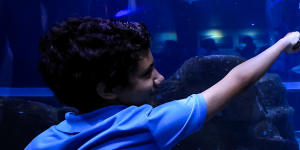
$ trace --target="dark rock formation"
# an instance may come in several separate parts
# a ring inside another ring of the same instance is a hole
[[[177,145],[174,149],[187,149],[191,150],[195,149],[208,150],[298,150],[298,144],[295,138],[291,125],[292,115],[294,110],[288,104],[285,98],[285,89],[280,80],[279,76],[272,74],[267,74],[254,85],[250,87],[238,96],[234,98],[233,102],[229,105],[221,112],[206,124],[204,126],[201,131],[192,135]],[[161,103],[167,102],[176,99],[184,98],[192,94],[201,92],[213,85],[222,78],[235,66],[243,62],[241,58],[233,56],[216,56],[196,57],[192,58],[184,63],[182,67],[159,87],[158,97]]]
[[[52,125],[56,124],[63,120],[64,120],[64,116],[65,112],[70,111],[75,111],[77,110],[67,107],[62,107],[58,108],[50,105],[32,101],[21,99],[0,99],[0,143],[1,149],[6,149],[15,150],[24,149],[27,144],[36,136],[48,128]]]

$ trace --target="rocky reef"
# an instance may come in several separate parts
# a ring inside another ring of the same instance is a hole
[[[242,93],[234,98],[233,102],[226,107],[223,111],[219,113],[211,120],[197,133],[190,136],[176,146],[174,150],[183,150],[187,149],[192,150],[266,150],[298,150],[299,148],[292,129],[292,122],[293,108],[289,106],[285,97],[286,90],[282,84],[278,75],[274,74],[267,74],[254,85],[250,87]],[[243,62],[243,59],[235,56],[229,56],[213,55],[215,56],[195,57],[190,59],[183,64],[180,69],[168,79],[163,82],[159,88],[158,96],[160,104],[177,99],[184,98],[192,94],[201,92],[213,85],[227,74],[235,66]]]
[[[51,126],[58,123],[63,120],[64,120],[64,116],[65,112],[72,111],[76,111],[75,109],[67,107],[63,107],[51,106],[51,105],[35,101],[27,100],[31,98],[13,98],[0,98],[0,143],[1,149],[6,149],[15,150],[24,149],[27,144],[36,136]]]

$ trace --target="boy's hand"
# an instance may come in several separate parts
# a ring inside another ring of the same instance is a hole
[[[284,51],[288,54],[295,53],[300,50],[300,33],[298,32],[291,32],[287,34],[283,39],[288,44]]]

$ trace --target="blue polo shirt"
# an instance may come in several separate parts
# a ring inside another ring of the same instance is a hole
[[[66,120],[57,125],[51,127],[36,137],[25,149],[28,150],[54,150],[64,149],[68,150],[73,149],[81,149],[79,150],[90,149],[104,150],[123,149],[129,150],[140,149],[170,149],[187,136],[195,132],[200,130],[206,119],[206,104],[202,95],[200,94],[194,94],[185,99],[172,101],[154,108],[147,104],[140,106],[134,106],[114,105],[102,108],[87,114],[77,115],[70,112],[65,115]]]

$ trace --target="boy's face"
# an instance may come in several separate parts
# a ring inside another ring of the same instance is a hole
[[[147,55],[147,56],[140,58],[142,59],[138,62],[138,66],[136,72],[132,74],[129,78],[131,85],[121,89],[118,93],[118,101],[123,104],[130,105],[135,105],[139,106],[140,105],[147,104],[154,105],[156,96],[155,95],[155,91],[157,87],[164,79],[164,78],[154,67],[154,62],[152,54],[150,50],[149,51]]]

